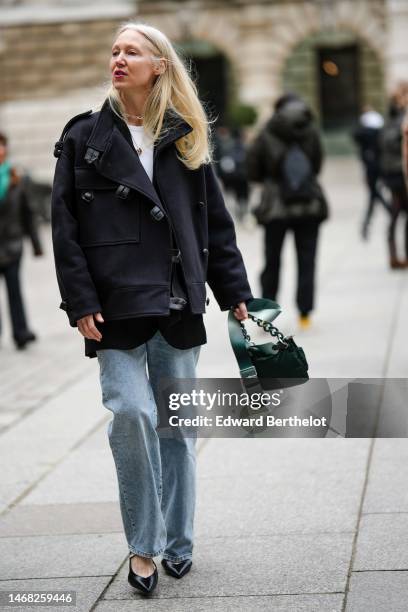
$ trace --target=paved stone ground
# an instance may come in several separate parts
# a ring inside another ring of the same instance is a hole
[[[83,357],[83,341],[60,310],[48,228],[43,228],[48,257],[33,260],[27,248],[23,272],[32,326],[41,340],[24,352],[15,351],[10,341],[3,287],[0,292],[4,323],[0,360],[0,452],[1,464],[0,501],[1,521],[0,590],[71,589],[78,593],[76,610],[106,612],[134,610],[245,611],[269,609],[284,612],[405,612],[408,608],[408,501],[407,486],[408,445],[405,439],[201,439],[199,445],[199,483],[193,570],[180,582],[160,572],[159,585],[149,602],[133,591],[126,581],[127,550],[120,519],[115,472],[105,430],[110,416],[100,402],[97,361]],[[332,205],[332,220],[322,228],[318,274],[318,299],[312,329],[295,335],[307,352],[312,377],[406,377],[408,373],[406,334],[408,319],[408,272],[388,271],[385,243],[385,214],[377,210],[369,243],[362,243],[358,232],[364,198],[359,166],[352,159],[336,159],[326,165],[324,180]],[[236,366],[228,342],[225,318],[212,300],[206,317],[208,343],[201,352],[199,376],[236,377]],[[294,296],[295,266],[291,237],[284,249],[282,289],[279,300],[285,310],[277,321],[284,332],[298,332]],[[258,292],[257,278],[262,265],[262,232],[248,222],[238,229],[239,243],[247,263],[254,291]]]

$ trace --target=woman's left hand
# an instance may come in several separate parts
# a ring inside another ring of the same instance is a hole
[[[237,304],[233,310],[234,315],[238,321],[243,320],[248,318],[248,313],[247,309],[246,304],[245,302],[240,302],[242,303]]]

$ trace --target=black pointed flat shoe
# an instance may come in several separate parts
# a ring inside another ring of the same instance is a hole
[[[189,572],[192,566],[192,560],[190,559],[183,560],[182,562],[176,563],[163,558],[161,562],[167,574],[168,574],[176,578],[182,578],[185,574]]]
[[[156,586],[158,581],[158,572],[156,564],[152,558],[152,561],[155,568],[154,573],[147,577],[143,577],[139,575],[134,572],[131,566],[131,556],[129,559],[129,570],[128,581],[130,585],[134,588],[141,590],[143,593],[148,594],[152,593]]]

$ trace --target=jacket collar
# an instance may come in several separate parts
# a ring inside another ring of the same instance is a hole
[[[111,134],[115,126],[127,140],[130,144],[132,141],[131,134],[125,122],[111,110],[108,99],[106,99],[103,104],[98,117],[91,134],[87,142],[87,146],[92,148],[99,152],[103,153],[108,146]],[[166,146],[191,132],[193,128],[174,111],[170,109],[166,109],[163,121],[162,137],[154,143],[154,154],[156,155],[158,151]]]
[[[101,109],[91,134],[87,142],[87,148],[85,158],[89,163],[94,163],[98,172],[106,177],[143,193],[162,209],[162,205],[157,192],[145,171],[133,146],[131,135],[126,123],[111,110],[108,99],[106,99]],[[171,110],[167,110],[163,122],[163,127],[168,130],[159,140],[154,143],[154,159],[160,150],[192,131],[192,127],[178,115]]]
[[[154,143],[154,156],[156,156],[159,150],[172,143],[192,131],[193,128],[175,112],[169,109],[165,113],[163,121],[162,132],[161,138]],[[130,131],[125,122],[110,110],[114,123],[132,146],[133,146],[132,139]]]

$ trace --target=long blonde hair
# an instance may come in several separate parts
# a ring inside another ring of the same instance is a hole
[[[166,62],[166,69],[163,73],[158,75],[145,103],[143,126],[153,142],[165,135],[165,131],[163,127],[164,113],[169,109],[173,111],[189,124],[193,129],[190,133],[176,141],[176,147],[179,154],[178,158],[190,169],[194,170],[204,163],[212,162],[212,152],[210,142],[210,125],[214,120],[209,119],[198,97],[197,88],[182,60],[165,34],[156,28],[141,22],[126,22],[119,27],[116,36],[129,29],[136,31],[143,35],[146,40],[146,44],[152,55],[151,60],[156,61],[164,58]],[[114,87],[110,85],[107,95],[112,111],[124,119],[125,111],[120,95]]]

